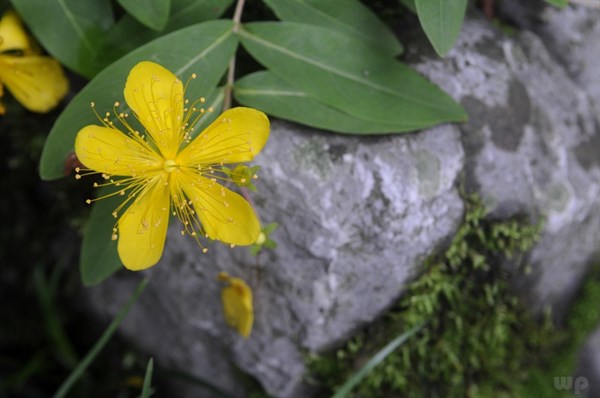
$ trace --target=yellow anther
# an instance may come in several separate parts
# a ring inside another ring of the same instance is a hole
[[[117,234],[113,234],[111,237],[111,240],[115,241],[115,239],[116,241],[118,237]]]
[[[116,107],[120,106],[120,104],[117,100],[115,103],[114,101],[114,106]]]
[[[87,199],[86,202],[87,204],[91,204],[93,202],[89,199]]]

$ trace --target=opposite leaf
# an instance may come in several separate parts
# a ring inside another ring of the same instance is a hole
[[[294,87],[300,87],[314,99],[366,121],[387,126],[393,131],[400,132],[413,131],[440,123],[466,120],[465,111],[445,93],[409,68],[365,43],[333,30],[302,24],[283,22],[246,23],[239,33],[244,47],[260,62],[281,79]]]
[[[284,21],[305,23],[312,25],[330,28],[364,41],[392,56],[402,53],[402,47],[396,37],[382,21],[367,7],[357,0],[263,0],[274,11],[278,18]]]
[[[137,49],[105,69],[84,88],[71,102],[55,123],[46,141],[40,163],[40,174],[42,179],[50,180],[62,177],[64,161],[72,151],[76,133],[84,126],[97,123],[97,117],[90,108],[90,102],[94,101],[99,111],[111,111],[115,101],[123,101],[123,84],[132,66],[143,60],[152,60],[160,63],[185,80],[194,72],[199,76],[191,83],[186,91],[189,98],[197,98],[211,94],[217,83],[224,73],[233,54],[237,47],[237,39],[232,33],[232,22],[223,20],[202,23],[183,29],[162,37]],[[127,112],[126,108],[121,110]]]
[[[159,31],[165,27],[168,19],[171,0],[117,0],[120,5],[131,15],[137,19],[138,21],[152,29]]]
[[[467,4],[467,0],[415,0],[416,9],[421,24],[426,34],[438,55],[443,56],[451,49],[459,35],[466,9]]]

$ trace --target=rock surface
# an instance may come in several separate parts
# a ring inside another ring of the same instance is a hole
[[[244,397],[244,389],[235,373],[235,367],[254,376],[274,397],[307,397],[302,350],[322,350],[340,343],[359,327],[372,320],[397,299],[425,257],[450,240],[461,219],[463,208],[456,186],[462,177],[468,190],[480,193],[496,218],[525,215],[534,220],[544,217],[547,221],[541,240],[529,256],[534,271],[522,284],[534,311],[550,304],[563,312],[589,263],[598,253],[600,222],[600,165],[598,154],[600,132],[593,89],[555,58],[537,34],[526,31],[513,38],[505,37],[477,15],[466,20],[459,42],[446,58],[423,57],[423,41],[407,49],[415,67],[464,105],[471,118],[467,124],[439,126],[416,134],[370,138],[360,138],[334,135],[274,120],[269,144],[256,162],[263,166],[255,202],[263,221],[281,224],[274,237],[279,246],[276,251],[261,253],[259,265],[244,249],[213,244],[204,256],[191,239],[181,237],[177,225],[172,225],[162,262],[147,272],[152,282],[123,325],[122,332],[164,366],[173,366],[211,381],[236,396]],[[244,341],[225,325],[221,312],[219,283],[214,279],[221,269],[248,281],[255,291],[256,321],[251,337]],[[112,317],[141,275],[122,273],[86,293],[89,302],[96,312]],[[582,62],[589,71],[600,71],[599,59],[572,59],[566,64]],[[583,50],[571,49],[573,54],[586,54]]]

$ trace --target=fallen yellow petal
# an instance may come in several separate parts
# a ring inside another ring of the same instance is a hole
[[[228,325],[236,329],[244,338],[248,338],[251,332],[254,318],[253,303],[253,296],[252,291],[245,281],[239,278],[231,277],[225,273],[220,273],[219,279],[229,284],[224,288],[221,295],[225,319]]]

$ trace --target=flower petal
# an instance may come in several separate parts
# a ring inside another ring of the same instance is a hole
[[[234,163],[250,161],[262,150],[269,136],[269,120],[264,113],[251,108],[237,107],[224,112],[209,126],[185,148],[181,152],[178,156],[178,163],[188,165],[201,165]]]
[[[162,167],[162,162],[158,155],[147,146],[142,140],[125,134],[115,129],[93,125],[89,125],[78,131],[75,142],[75,152],[78,158],[87,168],[111,175],[132,176],[141,176],[145,173]]]
[[[158,64],[150,62],[140,62],[130,71],[124,90],[124,94],[126,102],[146,129],[148,134],[165,158],[173,159],[183,138],[182,133],[183,111],[184,103],[182,82],[172,73]]]
[[[224,187],[213,180],[198,176],[189,172],[181,172],[174,175],[174,182],[182,190],[191,202],[204,230],[206,237],[212,239],[235,245],[251,245],[257,240],[260,233],[260,224],[251,205],[240,195]]]
[[[68,90],[68,82],[60,65],[57,61],[49,57],[41,56],[18,56],[0,55],[0,79],[17,100],[26,108],[35,112],[47,112],[56,106],[61,99],[65,96]]]
[[[118,221],[119,238],[118,243],[118,253],[125,267],[134,271],[146,269],[156,264],[161,258],[165,242],[169,218],[169,207],[170,203],[169,190],[164,177],[160,176],[149,182],[145,190],[125,212]]]
[[[11,51],[26,51],[30,49],[30,42],[28,37],[16,12],[10,10],[5,12],[0,20],[0,52]]]
[[[221,294],[222,301],[225,319],[228,325],[236,329],[244,338],[248,338],[251,332],[254,318],[253,309],[253,296],[252,291],[245,281],[239,278],[231,277],[225,273],[221,273],[219,278],[228,283],[228,286],[224,287]]]

